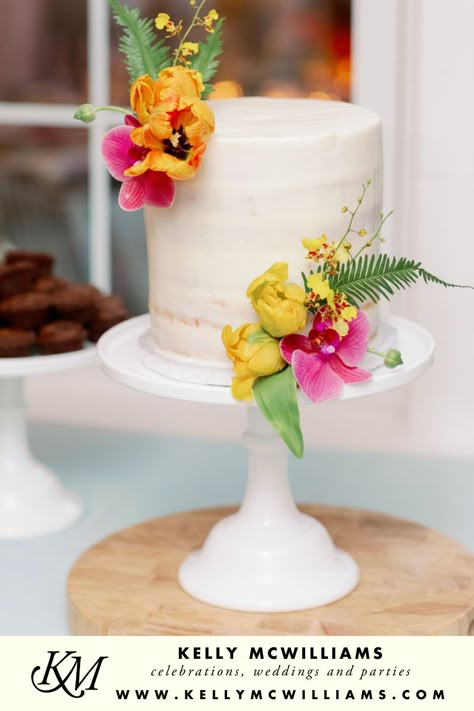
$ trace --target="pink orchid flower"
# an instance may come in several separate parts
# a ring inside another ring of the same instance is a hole
[[[334,399],[340,396],[345,383],[362,382],[371,378],[371,372],[356,367],[366,353],[370,335],[370,326],[367,316],[360,310],[358,316],[350,322],[348,333],[342,339],[332,327],[331,321],[321,319],[317,313],[308,336],[293,334],[286,336],[280,341],[280,349],[283,357],[292,367],[295,379],[307,397],[315,403]]]
[[[112,176],[122,183],[119,195],[119,204],[121,208],[127,211],[137,210],[146,205],[158,207],[170,207],[174,201],[175,189],[174,181],[162,172],[148,170],[144,173],[133,177],[125,175],[126,170],[137,163],[142,161],[149,150],[135,144],[131,139],[131,133],[134,127],[141,125],[133,115],[126,115],[125,120],[125,125],[111,128],[104,137],[102,144],[102,154],[107,167]]]

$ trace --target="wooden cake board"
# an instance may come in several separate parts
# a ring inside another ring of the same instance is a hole
[[[231,611],[202,603],[186,594],[177,583],[178,568],[188,553],[202,544],[210,529],[217,521],[236,510],[232,508],[215,508],[176,514],[152,520],[116,533],[90,548],[77,561],[69,574],[68,587],[70,632],[77,635],[463,635],[474,634],[474,557],[465,549],[447,536],[425,527],[383,514],[350,509],[309,505],[300,507],[302,511],[314,516],[325,525],[337,546],[350,553],[361,567],[361,582],[353,593],[330,605],[289,613],[252,613]]]

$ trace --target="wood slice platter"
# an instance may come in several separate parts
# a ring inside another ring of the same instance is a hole
[[[351,595],[330,605],[289,613],[252,613],[231,611],[207,605],[191,597],[182,590],[177,581],[178,568],[188,553],[201,546],[211,527],[220,519],[233,512],[235,508],[215,508],[176,514],[148,521],[111,535],[86,551],[73,566],[68,579],[70,633],[78,635],[461,635],[474,634],[474,557],[459,544],[448,537],[429,528],[383,514],[350,509],[309,505],[300,507],[302,511],[314,516],[326,526],[336,545],[352,555],[361,568],[361,583]]]

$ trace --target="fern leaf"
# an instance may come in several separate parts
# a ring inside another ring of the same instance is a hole
[[[344,292],[348,298],[355,306],[359,306],[368,299],[377,302],[383,297],[389,300],[396,290],[404,289],[412,285],[421,277],[425,283],[434,283],[447,287],[474,288],[468,285],[463,286],[446,282],[425,270],[419,262],[405,258],[390,257],[385,254],[374,256],[365,255],[342,265],[338,273],[329,278],[331,289]]]
[[[429,273],[425,269],[420,267],[419,272],[421,277],[425,283],[435,283],[443,286],[449,288],[467,288],[474,289],[474,287],[470,285],[459,285],[447,282],[434,275]]]
[[[198,54],[193,56],[191,64],[191,68],[201,72],[205,89],[202,95],[205,99],[212,90],[212,85],[209,83],[216,73],[219,63],[218,58],[222,51],[222,27],[224,18],[220,18],[216,23],[214,27],[214,32],[209,34],[206,40],[200,44],[200,49]]]
[[[372,255],[369,260],[367,255],[344,264],[338,273],[330,278],[331,288],[345,293],[350,300],[357,306],[361,304],[368,299],[377,302],[383,297],[389,300],[396,290],[404,289],[417,281],[420,275],[419,271],[420,265],[413,260],[393,257],[384,254],[376,256]]]
[[[156,39],[153,20],[149,18],[141,18],[139,10],[122,5],[118,0],[107,0],[113,11],[115,22],[124,29],[119,44],[119,49],[125,56],[125,65],[128,71],[131,83],[144,74],[148,74],[155,79],[160,70],[171,63],[170,50],[163,39]]]

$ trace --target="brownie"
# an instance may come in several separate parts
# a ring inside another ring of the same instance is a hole
[[[33,330],[6,328],[0,328],[0,357],[23,357],[32,355],[33,347],[35,343],[36,337]]]
[[[33,288],[34,291],[45,293],[49,293],[63,289],[69,286],[69,282],[65,279],[61,277],[53,276],[42,276],[35,281]]]
[[[57,318],[64,320],[77,321],[84,324],[91,322],[96,311],[96,304],[101,297],[100,291],[91,285],[87,284],[74,284],[54,292],[50,295],[54,311]]]
[[[37,344],[40,354],[45,355],[63,353],[80,350],[87,335],[86,331],[80,323],[76,321],[59,320],[46,324],[40,328],[37,338]]]
[[[37,268],[30,262],[21,261],[11,264],[0,264],[0,299],[7,298],[28,291],[32,288],[35,279],[37,275]]]
[[[8,264],[12,264],[24,261],[28,261],[36,266],[38,276],[50,276],[52,273],[54,262],[54,256],[48,253],[23,250],[15,250],[8,252],[5,256],[5,262]]]
[[[130,315],[125,306],[121,297],[113,295],[108,296],[103,296],[97,303],[97,309],[89,330],[89,340],[93,342],[97,342],[102,334],[111,327],[127,319]]]
[[[49,314],[50,299],[47,295],[36,292],[27,292],[12,296],[0,302],[0,317],[7,326],[26,329],[37,329],[48,320]]]

